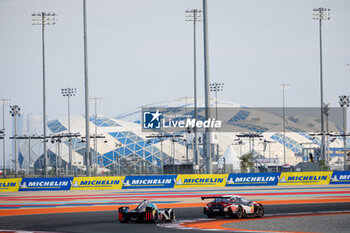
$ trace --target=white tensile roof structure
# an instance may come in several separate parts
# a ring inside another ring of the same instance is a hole
[[[240,171],[240,161],[239,156],[235,150],[233,149],[232,145],[228,145],[226,150],[224,154],[219,158],[219,168],[220,166],[222,167],[224,163],[225,165],[225,166],[230,168],[230,170],[239,171]]]
[[[191,163],[193,152],[192,145],[193,133],[184,133],[183,139],[175,142],[168,138],[163,141],[153,138],[148,138],[149,133],[142,132],[140,124],[141,112],[141,107],[129,112],[113,117],[98,115],[97,120],[90,116],[90,129],[93,134],[97,128],[97,133],[106,137],[97,141],[96,146],[92,139],[91,144],[91,149],[95,164],[112,170],[121,160],[139,167],[144,166],[139,160],[144,160],[147,164],[160,167],[162,163],[172,163],[175,155],[175,162]],[[279,163],[283,164],[283,155],[284,139],[282,133],[264,131],[254,125],[256,115],[244,106],[234,102],[217,100],[219,108],[243,107],[232,119],[232,123],[236,123],[240,120],[248,120],[251,124],[250,130],[263,136],[250,143],[246,138],[241,139],[240,144],[234,144],[237,140],[238,133],[226,132],[214,132],[212,143],[219,145],[218,155],[225,159],[225,164],[232,164],[233,169],[239,169],[239,156],[250,152],[252,148],[256,154],[268,159],[278,159]],[[321,142],[320,137],[301,132],[290,126],[290,131],[286,133],[286,164],[296,164],[303,160],[303,155],[308,154],[307,149],[319,149]],[[20,167],[26,170],[29,166],[29,154],[34,165],[40,167],[39,159],[43,157],[43,143],[39,140],[32,140],[29,145],[29,140],[20,140],[18,154]],[[41,115],[31,117],[22,115],[22,130],[18,128],[20,134],[35,135],[42,135]],[[51,164],[55,163],[56,152],[60,148],[59,156],[64,164],[68,161],[68,139],[64,138],[60,144],[54,143],[47,143]],[[184,97],[173,100],[142,106],[193,108],[193,98]],[[83,159],[85,151],[85,143],[77,138],[72,140],[73,148],[73,166],[78,167],[83,166]],[[55,134],[67,133],[68,124],[67,117],[56,119],[49,119],[48,124],[48,135]],[[84,137],[85,118],[81,116],[71,116],[71,132],[79,133]],[[342,138],[330,142],[330,160],[334,161],[343,154],[335,150],[343,147]],[[204,107],[204,100],[198,100],[198,107]],[[211,107],[215,107],[216,101],[212,98]],[[291,120],[287,119],[287,126],[292,125]],[[199,150],[203,150],[200,144]],[[317,121],[312,123],[319,124]],[[274,115],[275,118],[280,116]]]

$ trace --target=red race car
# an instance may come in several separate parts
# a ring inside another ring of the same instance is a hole
[[[207,204],[204,208],[203,213],[209,218],[213,218],[217,216],[232,217],[241,218],[246,216],[261,217],[264,215],[264,208],[262,204],[250,201],[244,197],[236,195],[230,196],[221,196],[201,197],[202,200],[207,199],[213,199],[213,201]]]

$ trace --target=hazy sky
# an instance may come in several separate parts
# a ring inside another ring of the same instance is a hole
[[[295,0],[291,1],[275,0],[208,0],[209,44],[210,80],[225,83],[224,92],[219,94],[220,99],[258,107],[282,106],[282,92],[278,86],[281,82],[292,85],[286,93],[286,106],[309,106],[318,107],[320,103],[319,60],[319,47],[318,22],[312,19],[313,8],[323,7],[331,9],[332,20],[323,23],[324,65],[324,102],[330,102],[332,106],[339,106],[339,94],[350,94],[350,70],[346,65],[350,60],[350,0]],[[103,97],[103,102],[99,108],[99,114],[113,116],[132,110],[141,105],[193,95],[193,28],[191,23],[185,21],[185,9],[202,8],[202,0],[87,0],[88,50],[90,97]],[[58,25],[46,26],[47,112],[49,120],[66,116],[67,102],[60,92],[61,88],[74,87],[78,88],[78,95],[71,100],[72,115],[84,115],[83,31],[82,0],[0,0],[0,98],[9,98],[21,107],[22,113],[42,113],[42,92],[41,27],[31,25],[31,13],[40,11],[55,12],[58,16]],[[203,26],[200,22],[197,29],[198,41],[198,87],[199,97],[203,99]],[[90,112],[94,111],[91,105]]]

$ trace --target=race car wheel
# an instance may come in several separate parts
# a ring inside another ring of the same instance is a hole
[[[128,221],[128,219],[127,219],[123,216],[120,221],[120,223],[127,223]]]
[[[229,209],[227,213],[226,213],[224,217],[227,218],[232,218],[234,216],[231,209]]]
[[[236,216],[238,219],[241,219],[243,215],[243,211],[241,207],[239,206],[237,211]]]
[[[229,217],[232,218],[234,217],[234,215],[231,209],[229,211]]]
[[[123,213],[119,213],[119,218],[118,216],[120,223],[127,223],[128,221],[124,215]]]
[[[158,223],[159,219],[159,216],[158,211],[155,211],[153,218],[153,222],[156,223]]]
[[[174,212],[171,212],[169,219],[171,219],[168,221],[173,222],[175,220],[175,216]]]
[[[256,207],[255,216],[256,217],[262,217],[264,215],[264,211],[262,206],[260,205]]]

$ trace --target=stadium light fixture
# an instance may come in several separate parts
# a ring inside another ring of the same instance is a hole
[[[9,106],[11,104],[11,100],[9,99],[0,99],[0,105],[2,105],[3,117],[3,128],[2,130],[3,136],[2,140],[3,138],[3,175],[6,176],[6,164],[5,147],[5,139],[6,141],[5,136],[5,106]]]
[[[38,12],[40,13],[33,13],[32,16],[32,25],[40,25],[42,30],[42,66],[43,72],[42,70],[43,76],[43,132],[44,138],[43,143],[44,147],[45,173],[46,176],[48,173],[48,168],[47,170],[48,164],[47,150],[46,139],[47,130],[46,107],[46,87],[45,66],[45,26],[48,25],[55,25],[57,20],[57,15],[54,13]]]
[[[11,116],[14,117],[14,134],[15,146],[14,144],[15,150],[15,177],[17,178],[18,171],[18,167],[17,162],[18,164],[17,146],[17,116],[20,116],[20,107],[18,105],[14,105],[9,107],[11,108],[10,112]]]
[[[216,121],[218,118],[218,113],[217,108],[218,110],[218,105],[217,92],[222,92],[224,87],[224,83],[220,83],[214,82],[216,83],[211,83],[210,86],[210,92],[215,92],[215,96],[216,108]]]
[[[211,116],[210,103],[210,94],[209,85],[210,81],[209,66],[209,54],[208,31],[208,22],[207,1],[203,0],[203,34],[204,56],[204,85],[205,107],[205,120],[209,120]],[[211,131],[207,127],[204,134],[203,153],[203,154],[206,161],[206,171],[208,174],[212,174],[213,172],[212,156],[211,145]]]
[[[347,169],[346,158],[347,154],[346,151],[346,147],[347,129],[347,124],[346,120],[347,120],[346,116],[347,108],[350,104],[349,97],[350,96],[343,95],[339,96],[340,101],[339,102],[340,105],[343,109],[343,134],[344,154],[344,171],[348,170]]]
[[[70,87],[61,89],[61,93],[63,97],[67,97],[68,101],[68,134],[72,133],[71,132],[70,121],[70,98],[71,96],[75,96],[77,92],[77,88],[68,88]],[[69,170],[65,171],[71,175],[73,174],[72,157],[72,140],[71,138],[68,140],[69,144],[69,160],[68,169]]]
[[[284,84],[284,83],[279,85],[283,92],[283,138],[284,144],[283,142],[284,146],[284,164],[286,164],[286,144],[285,127],[285,92],[288,88],[289,90],[290,85],[288,84]]]
[[[193,47],[194,53],[193,51],[194,59],[194,117],[197,122],[198,115],[197,108],[197,76],[196,55],[196,23],[202,21],[202,11],[197,9],[192,9],[190,10],[186,10],[185,13],[185,21],[189,22],[193,22]],[[193,149],[193,157],[194,163],[195,165],[199,165],[199,160],[200,162],[198,151],[197,133],[197,129],[198,128],[194,127],[194,137],[195,141]]]
[[[89,140],[86,140],[86,147],[85,156],[86,174],[87,176],[91,176],[91,163],[90,146],[90,142],[89,138],[90,138],[89,117],[89,96],[88,75],[88,66],[87,45],[87,22],[86,18],[87,14],[86,9],[86,0],[83,0],[83,28],[84,48],[84,80],[85,100],[84,98],[85,104],[85,132],[86,138]]]
[[[330,20],[330,9],[322,8],[316,8],[318,9],[313,9],[313,19],[319,21],[319,28],[320,54],[320,95],[321,115],[321,132],[322,136],[321,153],[322,159],[324,162],[325,158],[325,142],[324,121],[324,112],[323,87],[323,71],[322,50],[322,21],[325,20]]]
[[[97,104],[101,104],[102,102],[102,98],[100,97],[89,98],[90,103],[94,104],[95,110],[95,120],[94,118],[95,124],[95,133],[93,139],[94,137],[94,144],[95,158],[97,158],[97,136],[96,138],[97,134],[97,116],[98,118],[97,113]]]

